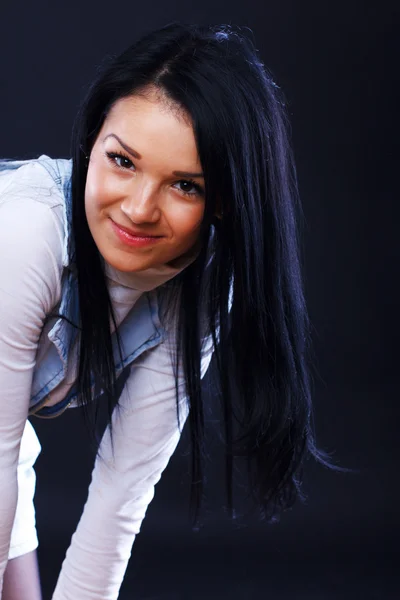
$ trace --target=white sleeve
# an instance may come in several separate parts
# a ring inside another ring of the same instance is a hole
[[[112,457],[108,427],[101,442],[100,449],[103,460],[96,459],[86,504],[76,531],[73,536],[64,561],[52,600],[113,600],[117,598],[131,553],[132,545],[139,531],[148,506],[154,495],[154,489],[178,443],[181,431],[178,429],[174,378],[170,356],[170,344],[166,341],[158,346],[146,352],[132,364],[131,372],[120,398],[121,410],[113,412],[114,461]],[[212,356],[212,345],[208,339],[202,354],[201,377],[205,375]],[[182,428],[188,414],[187,401],[182,395],[180,410]],[[179,385],[183,385],[182,369],[179,375]]]
[[[62,257],[62,243],[59,223],[50,207],[42,203],[14,195],[10,201],[1,199],[0,206],[0,598],[4,572],[8,559],[11,534],[18,498],[17,472],[20,444],[28,413],[32,378],[39,338],[45,318],[52,308],[59,284],[59,276]]]

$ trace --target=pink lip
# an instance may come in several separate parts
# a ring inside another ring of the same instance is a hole
[[[111,219],[111,223],[114,231],[120,240],[124,243],[131,246],[137,247],[141,247],[156,243],[158,240],[162,239],[162,236],[146,236],[135,234],[128,230],[122,227],[117,224]]]

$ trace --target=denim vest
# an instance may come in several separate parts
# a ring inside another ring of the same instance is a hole
[[[51,326],[47,333],[49,347],[40,360],[36,362],[32,382],[29,415],[47,418],[59,416],[77,397],[76,385],[73,385],[66,397],[55,405],[46,407],[51,391],[65,379],[70,350],[76,338],[77,328],[67,321],[77,324],[79,314],[77,281],[73,264],[70,259],[73,252],[71,233],[71,193],[70,184],[72,165],[72,160],[62,159],[52,159],[43,154],[37,159],[32,159],[41,163],[47,170],[65,199],[64,227],[65,231],[63,257],[63,270],[61,284],[61,299],[53,311],[67,318],[51,318]],[[143,293],[118,328],[121,342],[122,356],[120,355],[114,332],[112,339],[118,386],[118,393],[120,393],[129,374],[131,363],[145,351],[161,343],[166,338],[166,333],[160,322],[157,289]],[[0,160],[0,177],[6,174],[6,171],[16,169],[32,161],[26,160]]]

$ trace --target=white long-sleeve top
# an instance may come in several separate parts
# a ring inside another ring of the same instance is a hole
[[[164,342],[145,352],[133,362],[131,372],[120,398],[120,410],[113,413],[114,452],[112,454],[108,427],[99,446],[102,460],[96,459],[84,510],[66,555],[53,596],[53,600],[111,600],[117,598],[131,552],[131,548],[154,492],[154,488],[177,445],[180,435],[177,421],[173,364],[174,336],[172,332]],[[39,341],[45,319],[58,303],[61,293],[62,255],[64,240],[63,199],[47,172],[37,163],[31,163],[10,175],[0,177],[0,592],[8,556],[10,540],[18,496],[17,471],[20,443],[28,413],[32,381]],[[174,275],[173,268],[141,274],[122,274],[108,267],[107,272],[110,292],[118,325],[143,291],[159,285]],[[68,391],[74,380],[74,365],[71,365],[66,381],[53,391],[51,403],[59,401]],[[203,350],[201,372],[203,378],[212,357],[212,347],[209,343]],[[181,402],[181,428],[187,417],[187,405],[184,398]],[[181,263],[175,268],[178,273],[186,265]],[[180,385],[183,385],[183,373],[179,370]]]

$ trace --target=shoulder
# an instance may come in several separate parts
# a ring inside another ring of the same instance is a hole
[[[44,285],[50,293],[52,303],[58,294],[61,275],[65,232],[64,199],[62,191],[56,179],[43,164],[42,160],[32,160],[1,175],[0,200],[0,277],[10,291],[15,285],[18,290],[24,281],[34,283],[42,289]]]
[[[41,155],[38,159],[20,161],[0,162],[0,204],[1,224],[3,228],[10,224],[17,227],[17,232],[27,227],[32,230],[35,226],[39,228],[38,233],[49,235],[57,245],[57,238],[66,236],[66,199],[65,192],[66,182],[70,180],[71,161],[64,159],[52,159],[45,155]],[[56,224],[56,231],[53,229]]]
[[[0,162],[0,206],[16,199],[40,203],[52,208],[65,204],[65,196],[63,192],[63,184],[66,178],[70,177],[71,166],[70,161],[63,159],[52,159],[46,155],[42,155],[37,159],[17,161]]]

